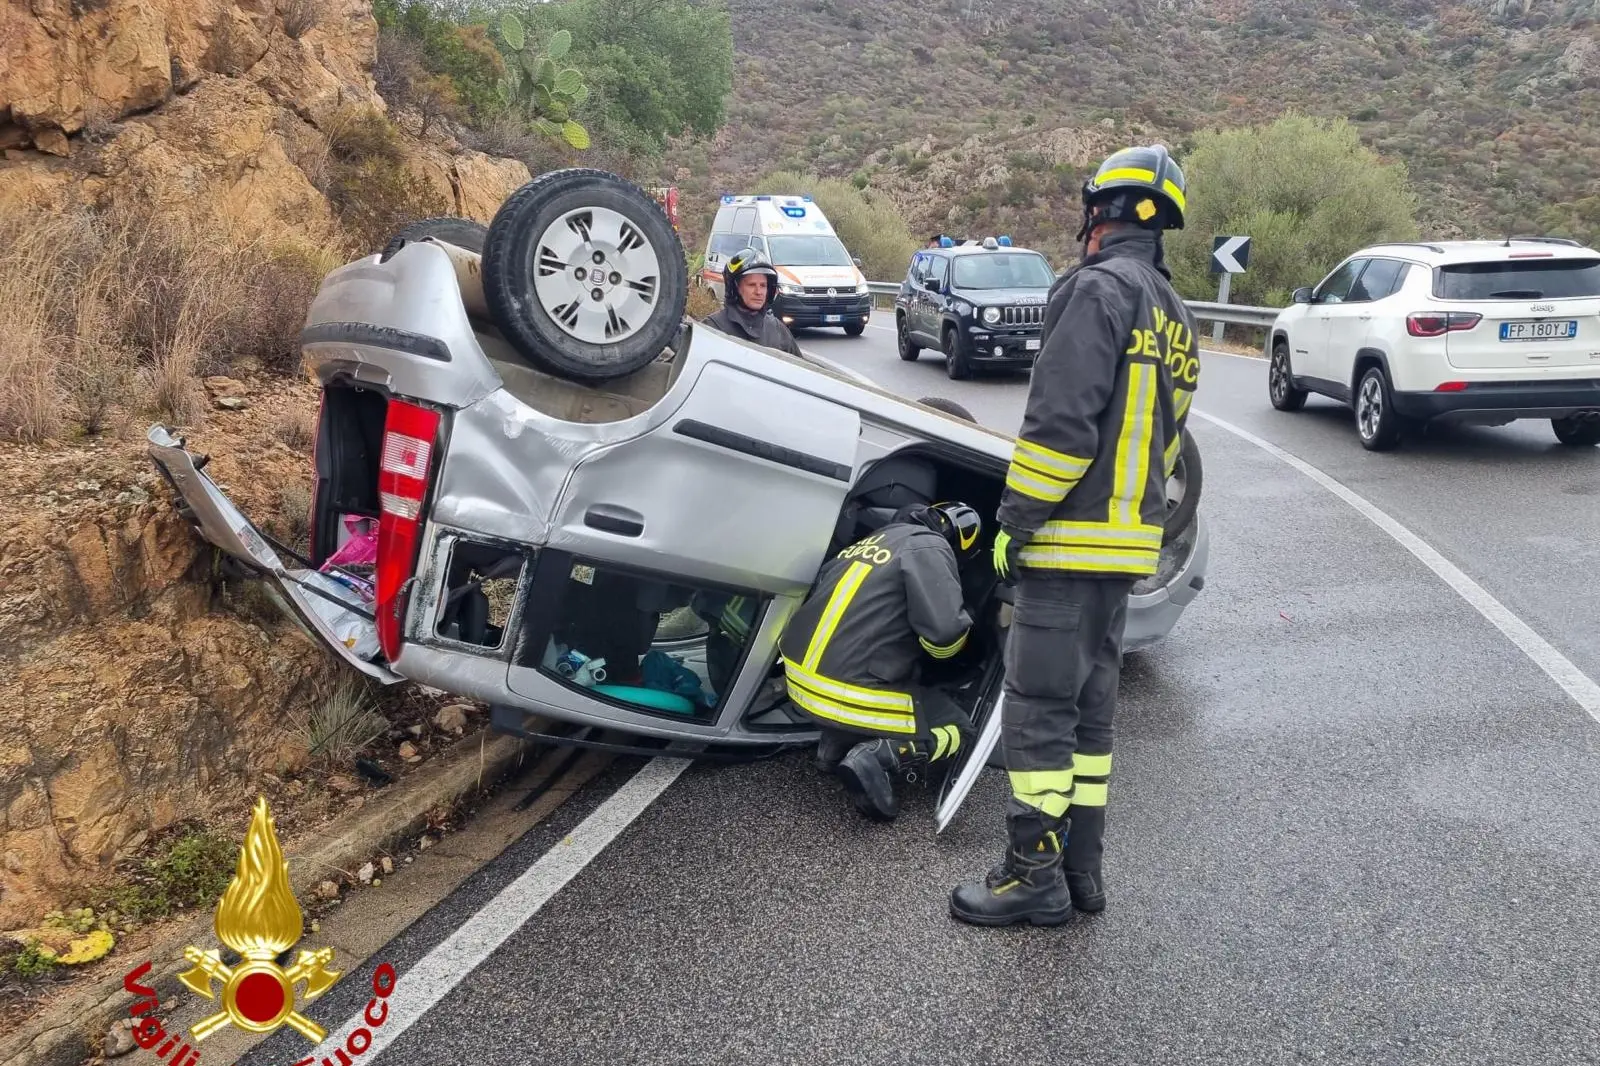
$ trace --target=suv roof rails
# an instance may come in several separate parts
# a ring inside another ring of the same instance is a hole
[[[1570,239],[1547,236],[1513,236],[1507,238],[1505,243],[1508,247],[1512,241],[1532,242],[1556,244],[1572,247],[1584,247],[1581,242]]]
[[[1393,242],[1380,242],[1369,247],[1421,247],[1442,255],[1446,250],[1438,244],[1418,241],[1395,241]]]

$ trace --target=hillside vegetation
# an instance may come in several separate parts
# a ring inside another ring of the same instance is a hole
[[[678,150],[691,184],[707,195],[743,186],[778,167],[843,178],[891,197],[917,231],[1009,232],[1060,260],[1070,257],[1078,185],[1103,153],[1130,142],[1160,138],[1182,154],[1203,130],[1266,124],[1287,112],[1350,120],[1363,141],[1385,158],[1404,162],[1417,192],[1420,233],[1440,237],[1546,232],[1600,241],[1600,0],[877,0],[730,0],[737,63],[728,126],[713,145]],[[710,202],[698,218],[690,202],[690,230],[709,222]]]

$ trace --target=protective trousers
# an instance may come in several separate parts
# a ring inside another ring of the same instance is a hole
[[[1007,808],[1014,844],[1027,844],[1026,838],[1064,828],[1064,819],[1071,819],[1064,865],[1066,871],[1098,871],[1102,852],[1107,787],[1111,768],[1113,714],[1117,696],[1127,604],[1134,582],[1125,578],[1087,578],[1022,569],[1018,577],[1013,616],[1005,652],[1005,700],[1001,739],[1013,793]]]
[[[898,755],[911,758],[913,762],[937,762],[954,757],[972,738],[971,720],[954,699],[942,690],[927,686],[913,684],[903,686],[913,698],[918,729],[913,737],[891,737]],[[821,729],[818,756],[820,765],[827,767],[836,763],[851,746],[875,734],[825,727]]]

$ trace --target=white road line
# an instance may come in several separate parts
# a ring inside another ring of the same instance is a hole
[[[1590,717],[1600,724],[1600,686],[1497,599],[1400,522],[1374,504],[1319,469],[1283,449],[1231,423],[1195,408],[1192,413],[1275,456],[1354,508],[1410,552],[1517,646],[1529,659],[1571,696]]]
[[[380,1052],[407,1030],[535,914],[608,845],[676,780],[689,764],[688,760],[656,757],[619,788],[562,841],[556,845],[435,948],[400,975],[389,1003],[390,1011],[380,1028],[369,1027],[364,1018],[365,1005],[329,1039],[328,1048],[344,1047],[351,1033],[364,1027],[372,1034],[371,1054]]]

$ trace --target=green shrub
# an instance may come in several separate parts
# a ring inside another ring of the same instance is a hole
[[[433,186],[410,169],[404,141],[389,120],[374,110],[355,109],[341,114],[328,131],[328,162],[323,190],[359,253],[367,254],[381,250],[401,227],[417,219],[448,213],[449,206]]]

